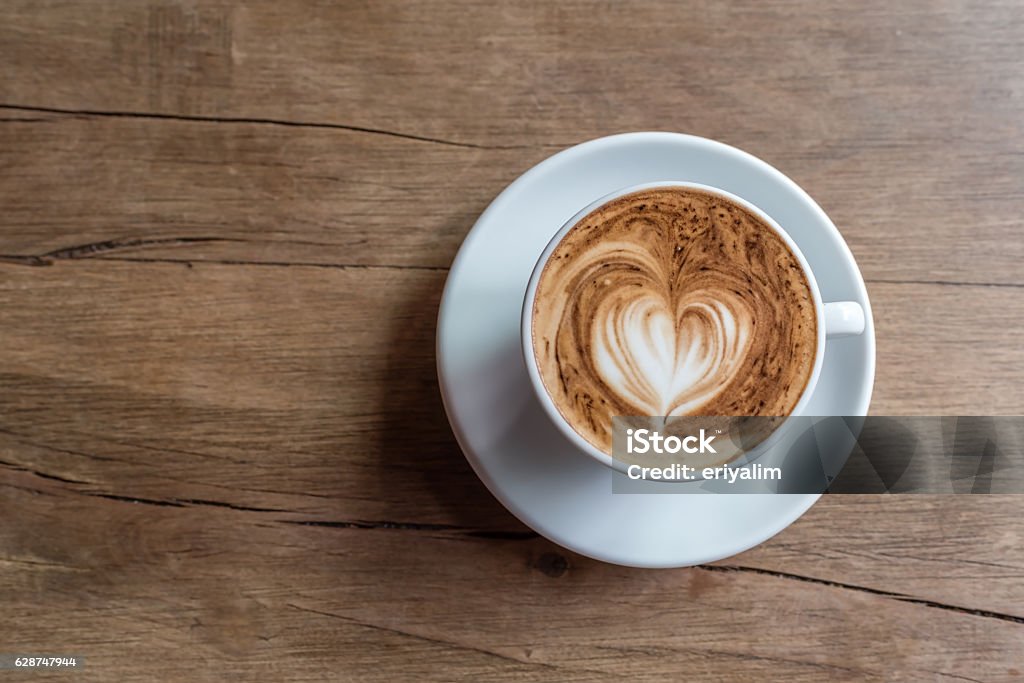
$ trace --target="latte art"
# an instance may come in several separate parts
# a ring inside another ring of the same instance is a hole
[[[559,243],[541,274],[533,307],[533,346],[543,384],[561,413],[579,434],[599,448],[611,453],[611,416],[761,415],[783,417],[794,409],[813,371],[816,349],[816,314],[809,284],[798,261],[782,239],[753,212],[720,196],[680,186],[640,191],[614,200],[583,218]]]

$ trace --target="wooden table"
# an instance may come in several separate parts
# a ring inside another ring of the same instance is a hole
[[[550,3],[540,0],[483,7],[452,2],[255,0],[248,2],[6,0],[0,17],[0,651],[83,654],[81,673],[0,672],[0,679],[105,681],[340,680],[833,680],[1024,681],[1024,498],[828,496],[785,532],[758,548],[714,565],[667,571],[632,570],[574,556],[526,529],[491,497],[458,452],[440,405],[432,352],[437,304],[451,258],[478,214],[517,175],[563,146],[614,132],[651,129],[684,131],[732,143],[775,164],[809,191],[842,229],[867,279],[879,333],[876,414],[1020,414],[1024,409],[1024,239],[1024,16],[1017,2]],[[397,462],[406,474],[384,480]]]

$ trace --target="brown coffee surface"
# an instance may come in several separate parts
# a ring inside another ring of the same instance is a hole
[[[813,372],[817,342],[817,320],[810,286],[797,258],[780,237],[752,211],[718,195],[680,186],[643,190],[616,199],[585,216],[560,241],[541,274],[532,312],[533,342],[539,373],[558,410],[582,437],[610,454],[612,416],[622,416],[785,416],[791,414]]]

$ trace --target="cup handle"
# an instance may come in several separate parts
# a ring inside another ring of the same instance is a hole
[[[859,303],[851,301],[844,301],[824,303],[824,314],[826,338],[831,339],[860,335],[864,332],[866,324],[864,310]]]

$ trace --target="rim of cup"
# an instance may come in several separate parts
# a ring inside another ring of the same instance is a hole
[[[525,294],[521,318],[521,343],[531,385],[546,414],[567,439],[580,450],[605,465],[625,473],[626,465],[593,444],[580,434],[560,412],[544,383],[538,367],[533,341],[533,308],[540,279],[550,257],[566,235],[587,215],[606,204],[623,196],[644,190],[675,187],[697,190],[722,197],[749,210],[778,235],[797,259],[808,283],[815,309],[817,328],[816,352],[811,374],[797,402],[786,419],[801,415],[810,399],[822,369],[826,338],[824,306],[815,276],[803,254],[794,240],[770,215],[751,202],[728,191],[709,185],[687,181],[663,180],[627,186],[604,195],[582,208],[560,227],[549,241],[535,263]],[[764,443],[728,464],[747,463],[759,456],[768,442],[775,442],[770,436]],[[781,433],[786,425],[785,421],[772,434]]]

